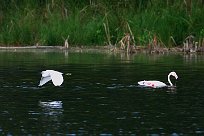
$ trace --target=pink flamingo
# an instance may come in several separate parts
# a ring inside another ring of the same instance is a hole
[[[164,83],[160,81],[154,81],[156,80],[151,81],[147,81],[143,80],[145,81],[139,81],[138,84],[145,87],[158,88],[166,87],[168,86]],[[170,76],[174,76],[177,80],[178,78],[178,77],[176,73],[177,72],[170,72],[168,75],[168,81],[171,87],[173,86],[173,85],[170,79]]]

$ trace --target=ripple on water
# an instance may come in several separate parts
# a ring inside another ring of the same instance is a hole
[[[184,59],[177,55],[156,56],[140,55],[135,57],[126,63],[121,63],[121,56],[117,57],[108,55],[104,55],[95,59],[98,55],[94,53],[94,60],[92,54],[76,54],[66,57],[60,53],[54,55],[57,61],[50,61],[50,57],[54,54],[47,54],[43,53],[39,58],[39,54],[30,57],[25,57],[25,53],[2,58],[2,64],[5,68],[1,70],[1,88],[0,93],[1,111],[0,122],[1,120],[0,133],[7,126],[18,132],[23,125],[27,124],[32,120],[36,120],[33,125],[29,125],[21,129],[24,133],[35,132],[44,135],[58,134],[61,130],[66,133],[60,135],[74,135],[92,132],[101,136],[112,136],[116,132],[122,135],[133,135],[138,132],[143,132],[143,135],[155,136],[160,135],[170,135],[175,136],[189,134],[204,135],[202,123],[203,103],[203,83],[200,78],[204,75],[202,71],[203,57],[198,61],[191,63],[186,63]],[[165,80],[166,77],[162,76],[172,68],[180,71],[181,78],[179,79],[176,90],[172,89],[162,89],[142,88],[138,87],[135,81],[139,81],[144,78],[156,78],[159,80]],[[73,74],[69,78],[65,78],[65,81],[61,87],[53,87],[52,82],[42,87],[38,87],[41,69],[47,67],[59,69],[67,73],[67,67]],[[51,108],[48,106],[42,107],[38,105],[38,100],[59,100],[63,101],[63,108]],[[18,126],[13,124],[17,122],[23,122]],[[101,63],[104,65],[92,65],[95,63]],[[33,126],[36,124],[43,124],[39,127]],[[10,61],[11,58],[15,59],[10,63],[4,63]],[[82,59],[88,59],[83,62]],[[192,126],[193,122],[197,124]],[[8,131],[3,133],[6,135]],[[20,59],[24,62],[19,62]],[[176,95],[169,95],[170,93]],[[6,61],[7,57],[9,61]],[[32,54],[28,53],[29,56]]]
[[[23,85],[19,85],[21,86],[16,86],[16,88],[26,89],[31,90],[37,90],[42,89],[40,87],[36,86],[31,86]]]
[[[71,90],[76,91],[84,90],[85,88],[81,86],[76,86]]]
[[[108,86],[105,88],[110,89],[120,89],[126,87],[124,85],[120,84],[111,84],[111,86]]]
[[[196,130],[195,133],[198,134],[204,134],[204,130]]]
[[[132,112],[131,115],[132,113],[132,118],[139,119],[141,118],[140,112]]]
[[[24,83],[20,85],[17,85],[9,83],[4,83],[6,84],[2,84],[2,88],[5,88],[5,90],[12,89],[12,90],[15,89],[21,89],[34,90],[38,90],[41,88],[36,85],[32,85],[29,83]]]

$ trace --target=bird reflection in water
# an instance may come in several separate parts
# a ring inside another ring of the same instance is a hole
[[[63,105],[62,101],[39,101],[39,106],[40,106],[42,110],[41,113],[41,117],[39,118],[41,121],[41,127],[45,129],[46,129],[48,134],[56,131],[60,131],[60,127],[63,119],[63,108],[62,104]]]
[[[62,104],[63,105],[62,101],[51,101],[45,102],[39,101],[39,105],[42,109],[42,113],[45,115],[55,116],[59,116],[63,114],[63,108]]]

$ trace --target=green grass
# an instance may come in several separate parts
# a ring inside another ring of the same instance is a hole
[[[196,38],[198,40],[203,38],[204,22],[204,6],[199,6],[202,4],[197,0],[193,1],[192,6],[191,13],[187,12],[183,2],[175,2],[167,6],[165,1],[152,0],[151,2],[148,0],[144,1],[136,0],[136,3],[129,0],[129,2],[119,1],[114,3],[106,0],[91,3],[86,1],[54,1],[54,4],[52,0],[38,2],[34,1],[25,1],[13,0],[11,3],[2,1],[2,7],[0,11],[0,44],[10,46],[21,46],[34,45],[37,43],[41,45],[53,46],[58,45],[63,45],[65,40],[69,35],[69,43],[72,45],[104,45],[108,44],[107,36],[104,27],[104,22],[109,29],[110,41],[113,44],[117,43],[129,30],[126,23],[128,23],[135,37],[136,45],[142,45],[146,46],[156,35],[165,46],[172,46],[172,42],[171,38],[172,36],[179,46],[187,36],[193,34]]]

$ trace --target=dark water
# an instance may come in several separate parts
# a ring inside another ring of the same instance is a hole
[[[133,135],[146,135],[150,136],[169,135],[175,136],[186,135],[204,135],[204,55],[190,55],[153,55],[139,54],[127,56],[127,55],[100,53],[78,53],[56,52],[0,52],[0,128],[0,135],[99,135]],[[171,89],[165,88],[161,89],[155,89],[141,88],[136,85],[138,81],[143,80],[154,79],[167,82],[167,74],[173,70],[177,72],[179,80],[172,79],[172,83],[176,83],[177,89]],[[42,87],[38,87],[41,70],[52,69],[60,71],[64,73],[72,73],[71,77],[64,75],[64,83],[59,87],[54,87],[50,81]],[[62,101],[61,107],[43,106],[38,103],[43,102],[51,102],[54,101]]]

